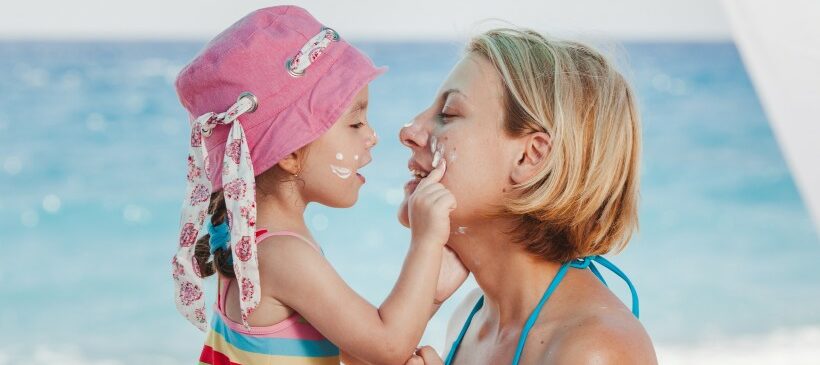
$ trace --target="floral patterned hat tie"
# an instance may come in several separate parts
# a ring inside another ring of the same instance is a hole
[[[197,118],[193,124],[189,152],[186,197],[183,203],[181,222],[180,243],[178,251],[172,260],[176,285],[177,308],[190,321],[204,331],[206,326],[205,304],[199,267],[194,258],[194,246],[205,220],[213,186],[207,176],[209,170],[207,150],[204,146],[203,136],[208,136],[217,124],[232,124],[222,166],[223,181],[229,181],[223,186],[232,254],[238,260],[233,260],[234,273],[241,284],[241,303],[243,322],[260,301],[259,292],[252,283],[259,283],[258,274],[255,239],[255,202],[254,173],[247,141],[243,127],[237,120],[243,113],[252,113],[257,107],[257,97],[245,92],[226,113],[207,113]]]
[[[269,169],[284,157],[316,139],[332,126],[360,90],[386,69],[374,67],[370,59],[343,39],[332,29],[325,27],[303,9],[293,6],[278,6],[258,10],[241,19],[215,38],[180,72],[175,85],[180,99],[192,118],[186,194],[183,202],[177,252],[172,260],[176,307],[188,320],[205,332],[207,325],[202,276],[194,256],[195,242],[205,230],[204,224],[212,192],[222,190],[225,198],[229,231],[229,248],[233,258],[233,266],[240,289],[240,305],[243,324],[248,327],[247,320],[261,299],[255,234],[256,228],[255,176]]]

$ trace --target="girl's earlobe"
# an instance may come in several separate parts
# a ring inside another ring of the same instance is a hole
[[[277,164],[279,167],[287,173],[296,177],[300,171],[299,160],[295,153],[291,153],[280,160]]]

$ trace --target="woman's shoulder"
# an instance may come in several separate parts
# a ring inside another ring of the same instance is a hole
[[[602,364],[658,364],[651,340],[641,323],[629,312],[607,310],[603,309],[572,318],[563,331],[557,336],[544,354],[544,360],[549,363]]]
[[[448,322],[444,350],[444,354],[449,353],[451,346],[460,332],[468,316],[483,293],[480,288],[475,288],[467,294],[463,300],[458,305],[454,311]]]

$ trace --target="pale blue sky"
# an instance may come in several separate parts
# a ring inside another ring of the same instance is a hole
[[[292,3],[305,7],[324,23],[331,25],[349,38],[364,39],[461,39],[475,33],[477,22],[490,18],[499,18],[520,25],[560,35],[583,35],[596,38],[655,40],[726,40],[730,38],[729,25],[718,0],[658,1],[642,0],[514,0],[476,1],[408,0],[400,1],[368,0],[356,1],[306,0]],[[282,3],[256,0],[229,1],[225,0],[70,0],[34,0],[30,1],[5,1],[0,8],[0,39],[58,38],[63,39],[207,39],[253,9]]]

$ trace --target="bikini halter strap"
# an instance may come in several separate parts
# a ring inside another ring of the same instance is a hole
[[[539,302],[528,318],[521,332],[512,364],[517,365],[521,358],[528,334],[534,325],[544,305],[562,280],[570,267],[580,269],[584,269],[589,268],[596,277],[606,286],[608,286],[602,275],[593,262],[597,262],[611,271],[624,280],[630,289],[632,300],[632,313],[639,318],[639,305],[638,296],[635,287],[625,274],[612,263],[603,257],[595,255],[573,260],[562,265],[557,273],[542,296]],[[482,295],[469,315],[461,331],[451,347],[450,351],[445,362],[445,365],[451,364],[467,330],[476,312],[483,306],[484,300],[484,296]]]

